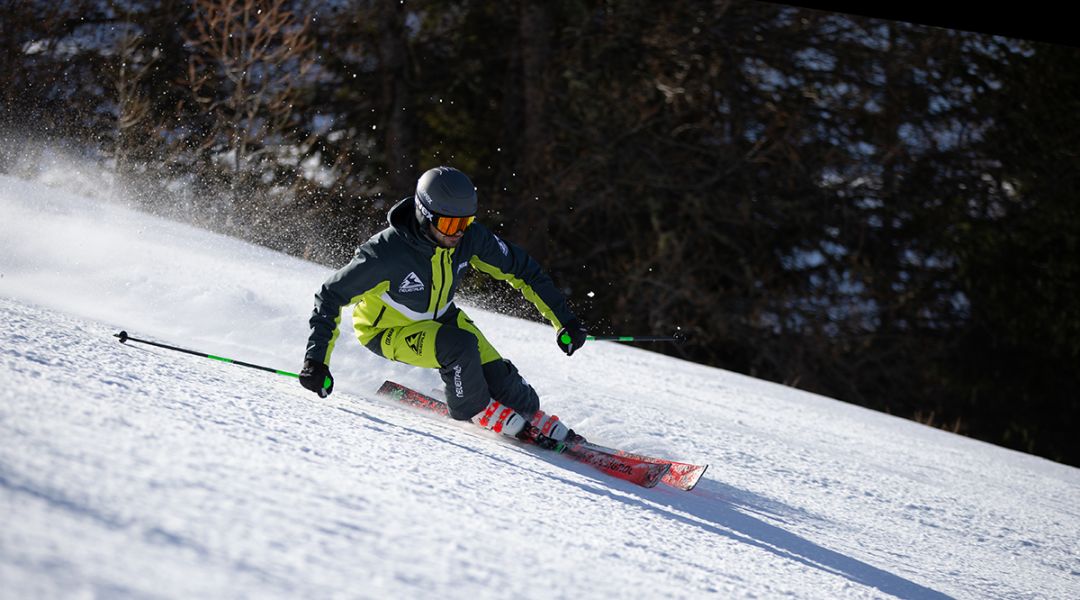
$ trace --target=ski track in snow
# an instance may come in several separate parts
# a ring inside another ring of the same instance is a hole
[[[387,377],[427,392],[439,384],[437,373],[379,361],[350,339],[346,319],[333,363],[337,392],[321,400],[291,379],[116,340],[116,331],[296,371],[306,337],[311,296],[328,269],[198,230],[20,180],[0,179],[0,597],[420,597],[487,598],[523,597],[1080,598],[1080,471],[793,389],[623,346],[593,342],[569,360],[554,347],[551,328],[464,306],[488,336],[541,392],[545,407],[600,444],[712,466],[695,491],[638,488],[567,460],[462,424],[431,417],[374,397],[373,391]]]

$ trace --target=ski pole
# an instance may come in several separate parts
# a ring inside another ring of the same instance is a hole
[[[175,351],[219,361],[269,372],[284,376],[299,378],[299,374],[228,358],[188,349],[178,347],[141,339],[129,336],[127,332],[123,330],[112,336],[119,338],[120,343],[125,343],[130,341]],[[332,384],[328,376],[324,381],[323,388],[328,388]]]
[[[595,336],[590,335],[586,336],[586,341],[603,341],[626,342],[681,342],[685,339],[681,336]],[[559,340],[564,344],[568,344],[572,341],[568,333],[564,333]]]

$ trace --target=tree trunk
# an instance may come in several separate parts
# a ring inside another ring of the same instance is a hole
[[[402,3],[381,3],[378,15],[380,25],[379,52],[382,65],[382,120],[384,133],[387,186],[392,194],[403,195],[413,188],[417,177],[415,112],[411,102],[410,86],[408,80],[408,52],[404,22],[406,11]]]

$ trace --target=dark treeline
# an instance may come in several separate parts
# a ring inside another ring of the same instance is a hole
[[[485,222],[530,250],[548,269],[596,332],[688,334],[688,343],[657,350],[784,383],[1080,466],[1080,447],[1069,438],[1080,423],[1080,203],[1080,52],[1070,48],[754,2],[557,0],[553,2],[207,0],[140,2],[0,0],[0,172],[32,176],[41,147],[61,142],[98,161],[142,206],[334,266],[344,263],[359,240],[380,227],[388,204],[408,194],[423,169],[449,163],[469,173],[479,188]],[[503,293],[478,277],[472,292]]]

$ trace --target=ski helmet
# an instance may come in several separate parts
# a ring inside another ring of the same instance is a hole
[[[418,180],[415,194],[417,219],[423,224],[430,222],[437,217],[471,217],[476,214],[478,206],[476,190],[470,179],[463,172],[451,167],[440,166],[426,171]]]

